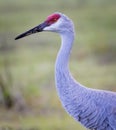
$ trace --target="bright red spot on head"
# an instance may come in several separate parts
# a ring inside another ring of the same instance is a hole
[[[50,25],[54,23],[61,17],[60,14],[53,14],[49,16],[48,16],[46,20],[46,22]]]

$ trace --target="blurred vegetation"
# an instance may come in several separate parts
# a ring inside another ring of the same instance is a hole
[[[55,87],[54,78],[54,64],[57,53],[60,46],[60,40],[59,35],[46,32],[30,36],[25,38],[18,41],[14,41],[15,36],[37,25],[43,21],[50,14],[57,11],[65,13],[67,15],[74,21],[76,33],[75,43],[72,52],[70,63],[71,72],[78,81],[88,87],[116,91],[116,31],[116,0],[87,0],[72,0],[74,1],[66,0],[60,0],[56,1],[52,0],[47,2],[38,0],[19,0],[21,1],[13,0],[0,0],[0,128],[12,128],[16,129],[20,128],[27,129],[34,128],[38,130],[84,130],[81,125],[68,116],[62,107],[57,96]]]

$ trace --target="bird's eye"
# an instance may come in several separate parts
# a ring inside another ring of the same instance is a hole
[[[45,21],[50,25],[56,22],[60,17],[60,15],[58,14],[55,14],[48,16],[47,20]]]
[[[55,19],[54,17],[53,21],[57,21],[56,17]]]
[[[50,25],[56,22],[58,19],[54,18],[52,18],[47,21]]]
[[[56,23],[58,19],[56,18],[52,18],[50,21],[51,24],[55,23],[55,21]]]

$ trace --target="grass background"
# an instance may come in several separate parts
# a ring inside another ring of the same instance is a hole
[[[20,102],[19,98],[23,99],[24,108],[19,108],[18,104],[11,109],[5,109],[3,105],[0,105],[0,128],[19,129],[19,128],[24,129],[51,130],[84,130],[84,128],[67,114],[63,109],[57,96],[54,80],[54,64],[56,56],[60,46],[60,37],[56,34],[46,32],[33,35],[25,38],[18,41],[14,41],[15,36],[37,25],[43,21],[50,14],[58,11],[64,13],[70,17],[73,21],[75,26],[76,34],[75,43],[72,52],[70,62],[70,68],[73,75],[80,83],[88,87],[92,88],[105,89],[109,90],[116,91],[116,33],[116,4],[115,0],[93,0],[95,1],[89,0],[88,1],[82,0],[60,0],[56,1],[52,0],[50,1],[32,0],[10,0],[8,1],[4,0],[0,0],[0,74],[5,75],[5,71],[6,67],[4,63],[7,62],[7,68],[10,73],[11,77],[10,81],[4,80],[9,84],[12,95],[20,96],[19,97],[17,100],[17,104]]]

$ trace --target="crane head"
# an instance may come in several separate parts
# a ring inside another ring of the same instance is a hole
[[[16,40],[24,37],[38,32],[47,31],[61,33],[68,31],[72,31],[74,30],[73,28],[73,24],[72,22],[68,17],[61,13],[54,13],[49,16],[47,18],[44,22],[37,26],[17,36],[15,39]]]

